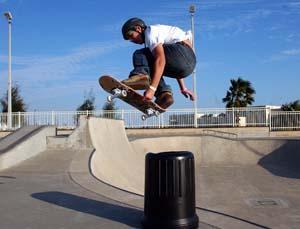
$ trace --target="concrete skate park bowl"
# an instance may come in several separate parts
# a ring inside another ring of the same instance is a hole
[[[224,166],[231,167],[259,165],[275,175],[300,179],[300,173],[294,173],[286,174],[287,170],[297,170],[300,164],[300,141],[287,139],[245,139],[241,140],[202,135],[194,136],[148,137],[129,141],[122,121],[100,119],[96,118],[91,118],[89,122],[89,130],[91,135],[92,143],[95,148],[91,162],[91,170],[96,177],[105,182],[121,189],[140,194],[144,194],[144,163],[145,155],[150,152],[155,153],[169,151],[189,151],[194,153],[195,161],[196,165],[209,166]]]
[[[238,221],[241,225],[235,224],[236,228],[284,228],[277,225],[293,225],[300,225],[300,200],[299,196],[300,190],[300,140],[296,138],[278,138],[272,137],[258,138],[254,137],[244,138],[225,136],[214,136],[210,134],[195,132],[161,135],[159,130],[156,134],[135,137],[129,140],[123,121],[97,118],[91,117],[88,122],[88,130],[94,150],[90,159],[90,169],[93,175],[100,181],[117,188],[140,196],[144,194],[145,155],[149,152],[155,153],[169,151],[189,151],[194,154],[196,169],[196,204],[198,211],[202,211],[198,219],[209,219],[211,214],[216,216],[214,225],[224,228],[232,228],[232,220]]]

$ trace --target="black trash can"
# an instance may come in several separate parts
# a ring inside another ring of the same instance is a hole
[[[144,208],[144,216],[142,220],[143,228],[198,228],[198,217],[195,211],[195,180],[194,157],[191,152],[183,151],[173,152],[149,153],[146,155],[145,168],[145,185]]]

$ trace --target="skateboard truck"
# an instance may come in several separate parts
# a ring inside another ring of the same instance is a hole
[[[126,90],[122,90],[118,88],[116,88],[112,90],[112,94],[114,95],[110,95],[107,97],[107,101],[110,102],[114,101],[113,100],[113,99],[118,98],[125,97],[127,96],[127,92]]]
[[[152,108],[148,108],[146,111],[146,114],[143,114],[141,117],[144,122],[147,118],[154,116],[158,117],[160,114],[160,112],[158,111],[153,110]]]

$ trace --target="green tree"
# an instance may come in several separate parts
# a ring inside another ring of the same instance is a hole
[[[281,106],[281,110],[286,111],[300,111],[300,100],[297,100],[286,104],[284,104]]]
[[[96,109],[95,104],[95,98],[92,88],[88,94],[87,96],[85,93],[84,98],[84,100],[82,104],[77,108],[77,111],[94,111]]]
[[[111,101],[113,102],[107,102],[104,104],[102,109],[106,111],[113,111],[117,109],[115,101]]]
[[[230,80],[231,84],[226,94],[226,97],[222,99],[223,103],[226,103],[226,108],[237,107],[245,107],[248,105],[250,105],[255,101],[253,96],[255,93],[255,91],[250,81],[244,80],[240,77],[239,76],[237,80],[232,79]]]
[[[103,117],[106,118],[115,119],[119,119],[119,118],[115,111],[119,108],[116,107],[116,105],[115,101],[111,101],[113,102],[107,102],[103,105],[102,110],[103,108]]]
[[[27,108],[26,104],[25,104],[24,100],[20,94],[20,88],[18,84],[16,84],[12,86],[12,98],[11,96],[12,102],[12,112],[26,112]],[[2,112],[8,112],[8,92],[3,96],[0,101],[2,109]]]

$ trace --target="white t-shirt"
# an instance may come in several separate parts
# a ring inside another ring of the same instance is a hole
[[[171,44],[182,41],[187,39],[192,40],[192,35],[190,30],[186,32],[177,27],[170,26],[166,25],[152,25],[147,27],[145,31],[145,45],[152,51],[159,44]]]

